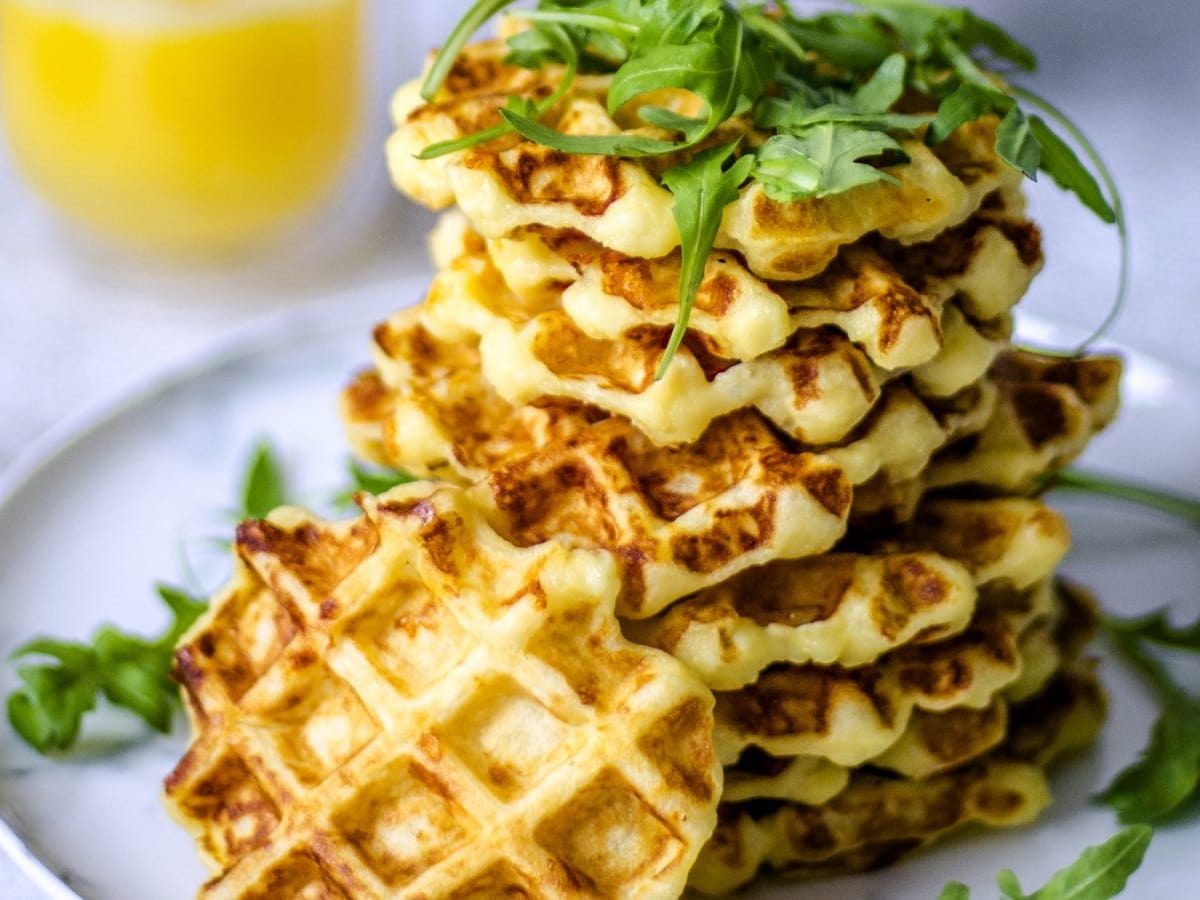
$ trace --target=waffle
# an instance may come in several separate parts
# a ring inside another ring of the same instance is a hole
[[[679,234],[672,215],[673,197],[659,183],[654,161],[568,155],[512,136],[430,161],[415,156],[431,143],[463,136],[499,122],[499,111],[512,93],[535,99],[551,93],[562,71],[551,66],[537,72],[516,71],[502,63],[503,43],[489,40],[464,49],[442,91],[431,104],[421,102],[418,81],[401,88],[391,104],[396,128],[387,146],[393,181],[410,197],[435,209],[458,203],[476,230],[489,239],[504,238],[529,225],[578,232],[606,247],[632,257],[659,258],[679,246]],[[1020,174],[1000,161],[994,151],[995,119],[986,119],[959,129],[951,139],[931,150],[918,138],[902,142],[909,161],[885,169],[899,183],[866,185],[829,197],[786,203],[771,200],[759,184],[750,184],[725,213],[715,246],[740,252],[754,273],[769,279],[802,280],[823,271],[842,246],[873,232],[908,243],[928,240],[968,219],[990,193],[1019,181]],[[606,77],[583,77],[542,121],[567,134],[611,134],[644,126],[622,117],[615,121],[605,109]],[[748,131],[746,123],[734,119],[719,136],[729,141]]]
[[[925,641],[961,632],[974,612],[977,586],[1001,581],[1026,588],[1049,577],[1069,548],[1065,522],[1058,515],[1034,501],[987,500],[931,504],[905,537],[889,543],[910,548],[888,553],[889,540],[879,540],[884,552],[876,554],[837,553],[758,566],[676,604],[659,617],[637,624],[631,632],[638,640],[664,649],[681,659],[715,690],[729,690],[749,684],[767,666],[781,662],[855,667],[919,638]],[[932,546],[937,552],[916,549]]]
[[[194,742],[165,785],[171,812],[192,832],[215,877],[201,891],[205,897],[655,896],[678,897],[693,860],[712,828],[721,779],[711,746],[711,696],[670,656],[623,640],[612,612],[618,572],[607,554],[567,549],[555,543],[520,550],[496,535],[461,489],[420,483],[363,502],[366,517],[331,525],[289,508],[239,527],[235,579],[180,644],[176,658],[195,732]]]
[[[983,211],[960,228],[948,230],[929,243],[910,247],[871,239],[844,247],[824,272],[802,283],[766,282],[755,276],[734,252],[711,253],[689,320],[689,329],[714,356],[748,361],[778,348],[798,329],[833,325],[861,347],[873,363],[887,370],[912,368],[932,359],[942,347],[941,314],[946,301],[954,298],[976,321],[999,319],[1018,302],[1041,265],[1040,235],[1029,222],[1002,209]],[[513,237],[481,243],[459,211],[444,214],[431,243],[436,267],[447,268],[462,255],[485,251],[524,310],[561,307],[584,334],[596,340],[614,340],[648,326],[672,327],[678,311],[679,252],[657,259],[630,258],[604,248],[581,236],[530,227]],[[941,266],[932,272],[917,263],[926,259],[938,260]]]
[[[903,735],[915,710],[943,711],[962,706],[982,708],[1020,676],[1023,665],[1020,643],[1024,632],[1054,611],[1054,594],[1048,581],[1022,593],[1001,585],[984,589],[975,617],[964,632],[935,642],[902,646],[870,664],[854,668],[783,664],[766,669],[752,684],[733,691],[717,691],[714,739],[719,757],[725,765],[735,762],[747,746],[754,745],[775,756],[811,755],[825,757],[840,765],[857,766],[883,753]]]
[[[753,682],[760,671],[777,662],[858,667],[916,639],[954,634],[964,630],[975,609],[976,587],[969,573],[958,563],[932,553],[861,554],[833,553],[791,561],[777,561],[742,572],[728,580],[677,603],[660,616],[639,624],[631,632],[639,641],[664,649],[683,661],[715,690],[732,690]]]
[[[740,804],[722,805],[716,830],[688,879],[692,888],[708,894],[726,893],[749,881],[764,866],[781,873],[811,877],[879,867],[972,822],[998,828],[1029,824],[1051,800],[1043,769],[1064,754],[1092,742],[1104,718],[1104,701],[1090,661],[1064,668],[1036,699],[1012,709],[1010,735],[998,749],[980,762],[921,781],[895,778],[865,770],[853,773],[844,789],[822,804],[782,803],[761,814]]]
[[[1117,410],[1121,363],[1117,358],[1101,356],[1072,359],[1055,359],[1017,350],[999,359],[994,372],[1000,387],[1000,396],[991,420],[981,432],[943,452],[922,478],[927,489],[966,484],[981,485],[1009,492],[1027,492],[1037,486],[1044,475],[1070,463],[1081,453],[1093,436],[1111,422]]]
[[[882,370],[842,332],[830,326],[796,330],[779,349],[742,363],[716,355],[695,335],[690,336],[661,379],[655,378],[671,327],[644,325],[612,341],[587,336],[563,309],[548,309],[534,314],[522,309],[485,252],[463,256],[438,274],[420,314],[423,325],[441,341],[479,341],[482,375],[508,403],[519,405],[550,397],[581,402],[628,418],[656,444],[675,444],[695,440],[715,418],[746,407],[756,407],[786,433],[805,444],[840,442],[871,410],[884,383],[902,373]],[[1007,341],[1012,326],[1006,316],[988,323],[973,323],[951,304],[940,315],[941,346],[934,356],[914,368],[914,378],[923,394],[939,397],[952,395],[981,379]],[[395,383],[387,368],[381,369],[385,382]]]
[[[506,402],[483,377],[477,351],[462,343],[437,339],[425,327],[417,310],[400,312],[375,330],[376,371],[361,374],[344,393],[342,407],[352,445],[361,456],[417,473],[466,482],[478,480],[496,466],[567,439],[577,438],[605,413],[575,401],[547,397],[519,407]],[[871,411],[847,437],[844,445],[820,448],[845,469],[850,480],[858,485],[880,474],[892,484],[918,477],[939,447],[982,429],[991,417],[996,388],[985,380],[946,400],[918,397],[903,381],[887,384]],[[742,426],[759,432],[764,425],[752,414],[736,413],[713,422],[698,441],[705,445],[711,432]],[[626,428],[630,441],[644,446],[646,438],[630,423]],[[656,480],[670,480],[672,474],[665,472]]]

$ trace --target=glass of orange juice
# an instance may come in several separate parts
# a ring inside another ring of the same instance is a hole
[[[358,135],[363,103],[363,0],[0,0],[0,97],[6,129],[16,163],[41,193],[71,218],[131,246],[192,256],[245,248],[274,234],[325,198],[337,182]]]

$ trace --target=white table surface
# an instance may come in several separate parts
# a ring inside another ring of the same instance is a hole
[[[132,385],[253,320],[290,305],[315,302],[339,290],[392,280],[424,262],[424,233],[432,218],[389,193],[378,154],[360,179],[353,200],[338,204],[339,215],[261,258],[201,269],[149,265],[111,251],[64,226],[25,188],[0,149],[0,470],[58,421]],[[1070,112],[1103,150],[1125,194],[1134,248],[1132,302],[1111,332],[1111,337],[1192,369],[1200,369],[1200,291],[1194,274],[1200,261],[1200,60],[1200,5],[1186,0],[1144,1],[1133,15],[1126,0],[1062,0],[1053,4],[990,0],[972,5],[1003,22],[1039,52],[1043,72],[1026,82]],[[1031,210],[1044,227],[1048,264],[1022,308],[1085,328],[1099,321],[1108,305],[1116,270],[1116,237],[1049,184],[1032,189]],[[413,12],[407,1],[382,14],[377,41],[419,35],[403,53],[391,55],[378,80],[391,81],[416,65],[417,47],[432,45],[439,35],[438,11]],[[0,858],[0,898],[36,900],[40,895],[8,861]],[[396,296],[397,307],[417,298]],[[1200,405],[1181,414],[1200,415]]]

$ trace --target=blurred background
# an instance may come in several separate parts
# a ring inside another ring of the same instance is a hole
[[[424,237],[433,217],[400,199],[388,186],[382,155],[389,90],[417,72],[421,60],[469,4],[463,0],[0,0],[0,382],[0,470],[56,421],[137,382],[259,317],[301,304],[332,303],[363,286],[384,286],[388,309],[418,298],[387,294],[386,285],[426,267]],[[1053,3],[977,0],[971,8],[996,20],[1037,51],[1042,70],[1024,83],[1065,109],[1090,135],[1115,172],[1127,205],[1133,244],[1132,302],[1109,336],[1200,372],[1200,294],[1189,267],[1200,261],[1200,5],[1191,0],[1057,0]],[[1105,316],[1117,272],[1117,237],[1049,183],[1032,189],[1032,211],[1044,227],[1048,265],[1022,309],[1087,330]],[[38,895],[0,858],[0,896],[23,899]]]

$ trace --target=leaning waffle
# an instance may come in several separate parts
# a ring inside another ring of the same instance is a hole
[[[845,788],[823,804],[784,803],[763,814],[736,804],[722,805],[716,830],[688,879],[691,887],[704,893],[724,893],[746,883],[763,867],[785,874],[815,876],[873,868],[889,862],[966,825],[976,823],[991,827],[1012,827],[1030,823],[1048,805],[1050,797],[1043,769],[1063,754],[1092,742],[1104,718],[1104,700],[1090,663],[1082,661],[1062,670],[1036,699],[1013,708],[1009,735],[1001,746],[981,762],[918,782],[863,770],[852,774]]]
[[[782,662],[857,667],[918,638],[925,640],[961,632],[975,610],[976,586],[1001,581],[1024,588],[1049,577],[1068,549],[1067,527],[1060,516],[1035,501],[984,500],[930,504],[900,543],[910,550],[884,551],[877,554],[836,553],[789,561],[778,560],[749,570],[677,603],[660,616],[637,625],[632,632],[640,641],[657,646],[681,659],[714,689],[727,690],[748,685],[765,667]]]
[[[765,670],[754,683],[733,691],[717,691],[714,739],[721,762],[732,764],[750,744],[776,756],[813,755],[825,757],[840,765],[857,766],[883,753],[902,736],[915,710],[941,711],[962,706],[982,708],[1020,676],[1023,665],[1021,646],[1023,632],[1054,611],[1053,591],[1047,581],[1022,593],[1000,585],[983,590],[978,610],[969,627],[957,635],[931,643],[907,645],[890,652],[871,664],[853,668],[782,664]]]
[[[604,246],[631,257],[663,257],[680,244],[672,213],[673,199],[644,161],[595,156],[572,156],[510,136],[440,158],[421,160],[415,156],[432,142],[450,140],[495,124],[509,95],[542,96],[555,87],[561,70],[519,71],[502,63],[504,44],[489,40],[464,49],[440,94],[432,103],[422,103],[417,81],[400,89],[391,106],[396,129],[388,144],[389,165],[396,184],[412,198],[436,209],[458,203],[477,231],[489,238],[502,238],[530,225],[577,231]],[[907,242],[924,241],[966,220],[992,191],[1019,180],[1019,174],[1001,162],[994,152],[995,120],[990,118],[960,128],[951,139],[931,150],[919,139],[902,141],[908,161],[885,169],[898,182],[869,184],[829,197],[786,203],[770,199],[758,183],[747,187],[725,213],[716,247],[740,251],[754,272],[764,278],[798,280],[817,274],[834,258],[839,247],[872,232]],[[567,134],[614,134],[634,124],[609,117],[604,101],[609,81],[601,77],[582,77],[543,122]],[[725,127],[727,141],[748,129],[736,119]]]
[[[841,440],[872,408],[884,383],[902,373],[880,369],[847,335],[832,326],[800,328],[777,350],[747,361],[718,357],[695,335],[689,336],[661,379],[655,379],[671,327],[643,325],[614,340],[590,338],[563,309],[554,308],[531,314],[521,308],[484,252],[464,255],[438,274],[420,313],[423,326],[444,341],[479,341],[482,375],[507,402],[520,405],[547,397],[578,401],[628,418],[656,443],[672,444],[695,440],[715,418],[746,407],[755,407],[796,440],[817,445]],[[1009,337],[1010,324],[1006,316],[986,323],[973,323],[951,304],[942,311],[937,327],[942,341],[931,344],[932,355],[914,368],[913,376],[923,394],[945,398],[982,379]],[[381,373],[386,383],[395,381],[382,360]]]
[[[235,579],[181,643],[176,658],[197,738],[165,786],[171,811],[192,831],[215,876],[202,893],[210,897],[343,896],[678,896],[694,857],[712,829],[721,776],[711,746],[711,696],[669,656],[623,640],[612,612],[618,575],[608,555],[548,544],[519,550],[494,533],[461,490],[427,484],[407,486],[366,504],[366,518],[332,526],[290,509],[240,527]]]
[[[943,340],[939,323],[943,307],[952,297],[977,320],[991,320],[1006,314],[1024,294],[1042,261],[1039,235],[1035,226],[1001,208],[980,213],[966,224],[913,247],[869,240],[845,247],[822,273],[802,283],[767,282],[753,275],[736,254],[720,251],[710,254],[689,320],[689,329],[715,357],[748,361],[779,347],[799,328],[835,326],[862,348],[873,362],[884,369],[913,368],[937,355]],[[611,341],[646,327],[671,328],[678,312],[679,253],[656,259],[631,258],[601,247],[581,236],[528,228],[518,236],[482,244],[459,211],[445,213],[431,240],[435,265],[442,270],[467,253],[487,252],[521,309],[561,308],[586,336]],[[929,258],[940,260],[941,266],[931,272],[916,263]]]

